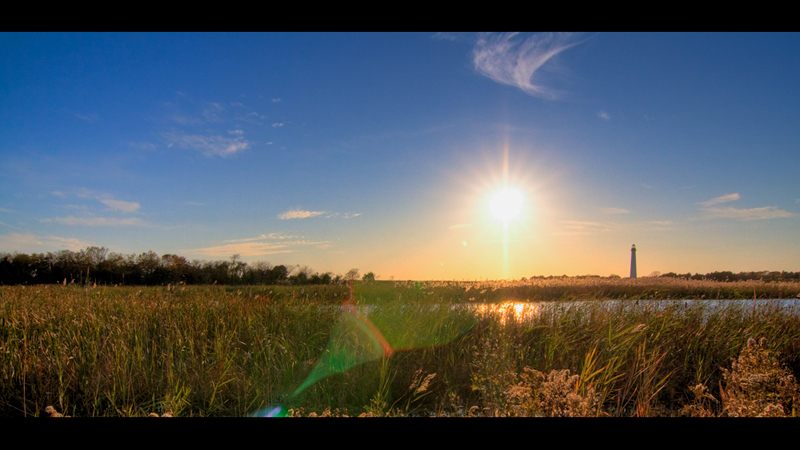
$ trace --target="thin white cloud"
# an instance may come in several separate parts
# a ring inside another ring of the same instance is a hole
[[[770,206],[766,207],[745,209],[739,209],[731,207],[723,208],[707,208],[705,210],[710,218],[725,218],[749,221],[750,220],[756,220],[793,217],[797,215],[784,210],[779,209],[775,206]]]
[[[222,120],[220,116],[226,109],[220,104],[211,102],[206,104],[208,105],[203,111],[203,115],[205,119],[209,122],[219,122]]]
[[[360,216],[363,213],[341,213],[335,212],[337,213],[332,213],[324,216],[325,219],[340,217],[343,219],[348,219]]]
[[[21,228],[7,224],[3,222],[0,222],[0,225],[6,226],[10,228],[22,230],[22,228]]]
[[[114,199],[113,196],[107,193],[96,191],[84,188],[80,188],[73,194],[80,198],[89,198],[94,199],[114,210],[129,213],[134,213],[142,206],[137,202],[131,202]],[[60,205],[64,208],[84,210],[89,209],[84,205],[73,205]],[[55,190],[52,194],[62,198],[66,198],[66,194]]]
[[[281,102],[283,101],[279,98],[273,98],[271,101],[276,103]]]
[[[626,209],[613,207],[607,207],[601,209],[601,212],[605,214],[628,214],[630,211]]]
[[[230,257],[231,255],[238,254],[242,256],[256,256],[283,253],[290,253],[291,250],[286,249],[286,245],[273,243],[247,242],[202,248],[185,250],[183,252],[187,254],[195,254],[206,255],[214,257]]]
[[[319,248],[326,248],[330,245],[330,241],[311,241],[301,240],[299,241],[269,242],[242,242],[204,248],[181,250],[187,254],[193,254],[206,255],[214,257],[230,257],[231,255],[238,254],[242,256],[257,256],[273,254],[288,253],[295,251],[294,247],[301,246],[315,246]]]
[[[76,238],[65,238],[53,236],[45,237],[45,244],[61,249],[66,249],[76,251],[95,245],[93,242],[81,240]]]
[[[17,250],[23,247],[42,244],[41,240],[31,233],[10,233],[6,235],[0,235],[0,246],[4,249],[13,249]]]
[[[74,238],[66,238],[54,236],[39,237],[30,233],[11,233],[6,235],[0,235],[0,247],[14,251],[43,251],[52,251],[64,249],[75,251],[94,245],[94,243]]]
[[[11,213],[15,213],[15,211],[8,209],[4,208],[0,208],[0,212]]]
[[[303,238],[303,236],[289,235],[278,233],[271,233],[267,234],[262,234],[258,237],[249,238],[235,239],[223,240],[223,242],[237,243],[258,241],[267,239],[278,240],[294,239]]]
[[[228,138],[221,136],[188,135],[174,132],[164,133],[161,135],[169,142],[168,146],[178,145],[182,148],[191,148],[201,152],[207,156],[221,156],[226,157],[246,149],[250,147],[250,142],[244,139],[242,134],[235,138]]]
[[[80,218],[72,216],[65,217],[59,217],[52,219],[57,223],[65,225],[80,226],[147,226],[148,223],[139,218],[119,218],[97,217],[92,217]]]
[[[573,42],[573,36],[568,33],[545,33],[532,36],[524,40],[515,39],[516,33],[504,33],[502,34],[485,34],[480,37],[473,51],[473,61],[478,72],[499,83],[517,87],[532,96],[552,99],[557,97],[555,91],[539,84],[534,79],[534,75],[550,58],[580,42]]]
[[[117,200],[109,199],[103,199],[105,200],[100,200],[101,202],[112,209],[130,213],[135,212],[140,208],[140,204],[135,202],[129,202]]]
[[[611,231],[611,227],[609,224],[596,222],[582,221],[560,221],[566,231],[552,233],[555,235],[565,236],[582,235],[588,235]]]
[[[287,235],[279,233],[270,233],[268,234],[263,234],[262,233],[261,238],[268,239],[278,239],[282,240],[287,239],[292,239],[303,238],[303,236],[289,235]]]
[[[610,120],[610,117],[608,113],[604,111],[599,111],[597,114],[599,118],[606,120],[606,121]]]
[[[99,121],[99,115],[95,113],[88,114],[74,113],[75,117],[76,117],[87,122],[92,123]]]
[[[315,211],[295,210],[291,210],[280,214],[277,218],[284,219],[299,219],[312,217],[319,216],[325,213],[322,211]]]
[[[705,207],[708,207],[719,204],[733,201],[741,199],[739,193],[732,193],[734,194],[729,194],[714,198],[710,200],[701,203],[699,204]]]
[[[272,127],[277,128],[282,127],[285,125],[282,123],[274,123],[273,122]]]

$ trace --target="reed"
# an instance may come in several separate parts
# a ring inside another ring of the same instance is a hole
[[[485,313],[468,305],[548,297],[571,298],[584,296],[580,282],[571,287],[560,281],[549,284],[511,283],[377,283],[360,285],[352,298],[346,286],[293,287],[256,286],[107,287],[86,288],[73,286],[0,287],[0,416],[38,416],[48,405],[67,416],[146,416],[152,413],[179,416],[243,416],[273,403],[284,403],[295,415],[435,415],[577,415],[646,416],[692,414],[691,406],[700,404],[707,415],[729,414],[731,406],[727,387],[748,365],[741,362],[734,378],[734,365],[752,337],[782,371],[781,410],[790,416],[793,409],[790,376],[800,372],[800,320],[796,311],[739,302],[715,310],[702,304],[614,302],[602,301],[613,288],[625,293],[649,284],[594,285],[595,294],[582,303],[546,302],[530,318]],[[345,298],[362,308],[393,344],[394,352],[322,377],[296,397],[289,396],[310,375],[333,340]],[[690,282],[689,287],[713,292],[724,288]]]

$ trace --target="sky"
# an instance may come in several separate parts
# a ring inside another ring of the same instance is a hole
[[[556,275],[629,275],[631,244],[636,244],[638,273],[800,270],[800,33],[0,33],[0,252],[43,253],[103,246],[111,252],[177,254],[192,260],[228,260],[237,253],[246,262],[264,261],[342,275],[354,267],[385,280],[474,280]],[[517,217],[502,219],[492,214],[492,198],[507,188],[523,198]]]

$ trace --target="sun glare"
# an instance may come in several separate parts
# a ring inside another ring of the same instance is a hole
[[[518,189],[506,188],[493,195],[490,201],[490,211],[493,217],[504,222],[508,222],[519,216],[523,203],[523,195]]]

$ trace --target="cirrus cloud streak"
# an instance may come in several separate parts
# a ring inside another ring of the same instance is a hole
[[[532,36],[523,41],[515,40],[517,33],[504,33],[502,34],[485,34],[480,37],[473,51],[473,60],[476,70],[483,75],[499,83],[517,87],[528,94],[536,97],[552,99],[557,97],[556,92],[540,84],[534,84],[534,75],[550,58],[580,42],[573,42],[573,36],[569,33],[544,33]]]
[[[796,214],[783,210],[779,209],[775,206],[768,206],[766,207],[744,209],[739,209],[731,207],[723,208],[709,208],[705,209],[709,218],[725,218],[741,220],[756,220],[794,217]]]

